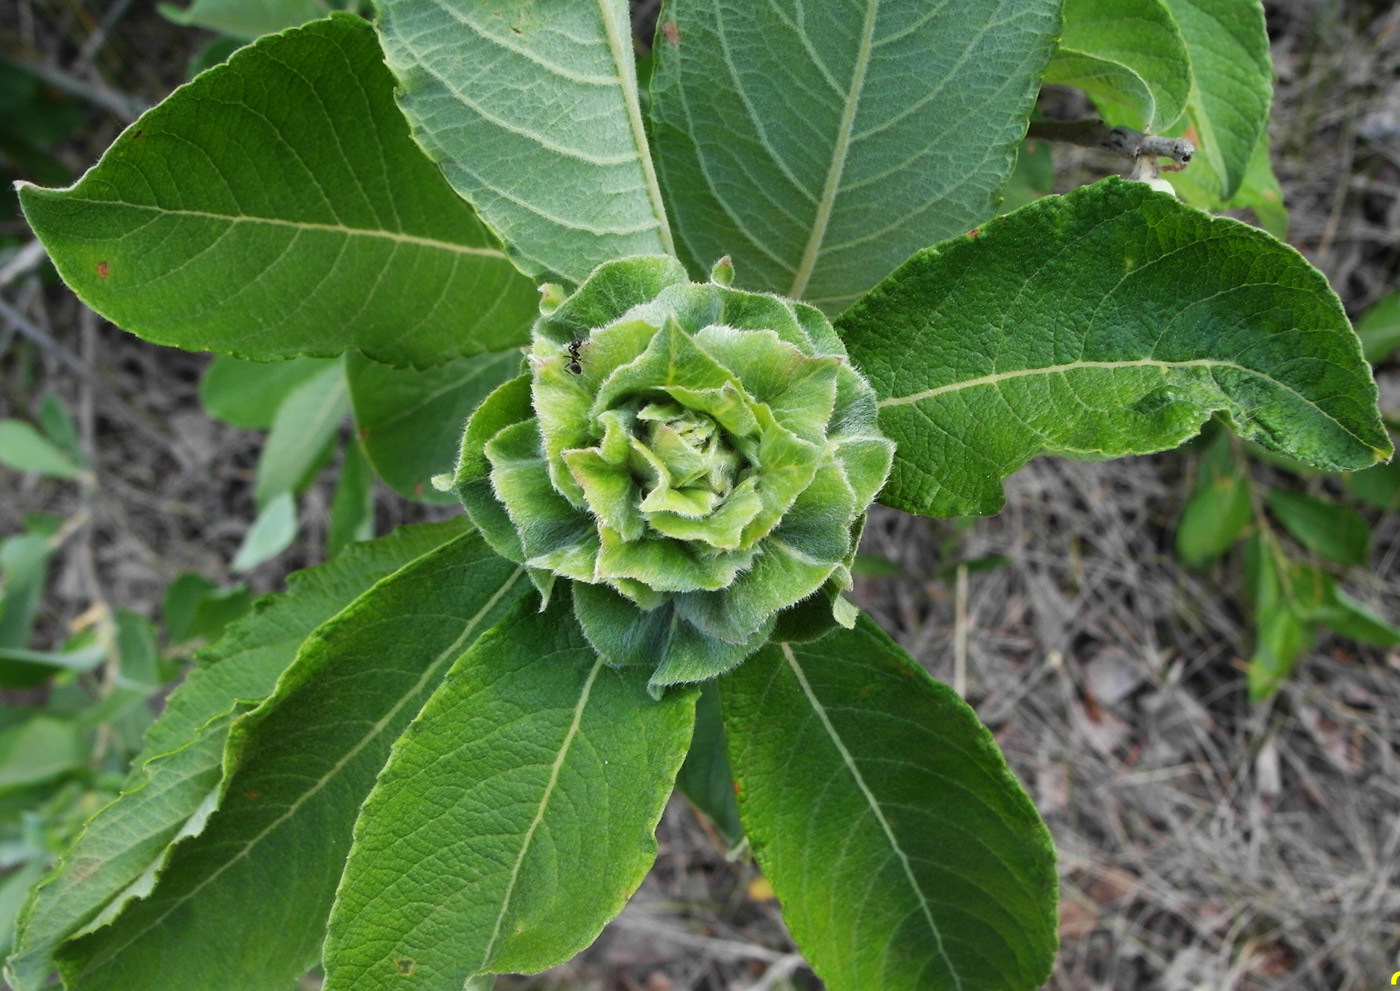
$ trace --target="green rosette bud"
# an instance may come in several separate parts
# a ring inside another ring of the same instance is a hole
[[[476,525],[500,554],[524,564],[545,597],[559,578],[571,580],[574,611],[593,648],[614,664],[651,664],[653,688],[706,679],[733,667],[775,635],[802,640],[854,622],[855,609],[842,598],[867,508],[890,471],[894,445],[877,431],[875,393],[848,361],[843,344],[820,311],[798,302],[733,289],[719,281],[695,285],[675,259],[644,256],[603,264],[570,297],[550,300],[535,326],[525,373],[490,395],[468,422],[454,485]]]

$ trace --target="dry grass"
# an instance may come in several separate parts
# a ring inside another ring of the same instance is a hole
[[[875,512],[864,549],[899,563],[905,578],[860,580],[857,597],[935,676],[959,687],[994,733],[1054,832],[1061,858],[1063,944],[1052,988],[1267,991],[1379,988],[1400,965],[1400,657],[1324,639],[1273,704],[1249,706],[1240,672],[1250,636],[1230,566],[1199,576],[1182,570],[1169,552],[1172,524],[1187,490],[1190,459],[1175,454],[1096,465],[1038,461],[1011,480],[1005,513],[965,526]],[[259,438],[212,423],[200,412],[195,390],[203,359],[142,344],[87,316],[63,291],[29,276],[0,288],[0,296],[54,341],[53,347],[24,346],[0,319],[0,416],[32,416],[45,392],[57,392],[77,411],[89,449],[99,452],[99,490],[81,497],[71,487],[24,480],[0,505],[0,533],[15,532],[27,510],[90,514],[55,576],[44,621],[54,635],[97,598],[154,615],[165,583],[184,569],[220,578],[253,513],[250,491]],[[1400,8],[1357,2],[1269,4],[1280,83],[1272,133],[1293,223],[1291,241],[1328,275],[1355,316],[1396,284],[1400,257]],[[591,951],[545,976],[501,982],[512,988],[678,991],[820,986],[799,961],[751,864],[726,861],[721,844],[678,802],[661,822],[659,864],[637,898]],[[149,104],[179,77],[191,38],[134,4],[94,54],[103,76]],[[71,67],[93,26],[79,3],[0,3],[0,42]],[[1376,528],[1372,573],[1354,575],[1351,590],[1392,617],[1400,616],[1400,522],[1390,516]],[[96,110],[83,143],[66,151],[79,172],[110,140],[119,124]],[[951,581],[939,574],[952,563],[1003,554],[1006,565]],[[321,538],[313,500],[309,541],[298,563],[316,559]],[[386,503],[380,531],[417,512]],[[253,575],[259,589],[276,586],[282,570],[270,566]],[[1400,387],[1393,362],[1381,375],[1392,406]]]

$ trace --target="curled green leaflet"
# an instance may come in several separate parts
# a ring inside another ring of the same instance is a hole
[[[613,664],[653,664],[652,688],[710,678],[736,665],[780,631],[784,639],[805,639],[854,622],[855,610],[842,598],[866,509],[887,478],[895,446],[878,432],[874,391],[849,363],[844,347],[823,314],[808,305],[725,286],[732,271],[722,262],[710,283],[692,284],[674,258],[642,257],[603,264],[569,298],[546,286],[525,373],[492,393],[467,424],[455,485],[473,520],[499,553],[527,565],[538,588],[548,596],[556,577],[573,580],[574,610],[592,646]]]

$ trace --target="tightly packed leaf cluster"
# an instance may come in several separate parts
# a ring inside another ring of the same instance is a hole
[[[723,284],[733,270],[717,265],[714,282],[693,284],[678,261],[664,257],[641,257],[603,264],[566,300],[546,286],[525,373],[502,386],[485,401],[467,425],[455,485],[473,520],[499,553],[526,566],[547,598],[556,577],[572,580],[575,612],[594,649],[614,664],[653,664],[652,689],[709,678],[731,668],[769,641],[782,611],[796,606],[806,635],[854,624],[855,610],[842,598],[867,508],[889,473],[895,447],[876,428],[876,394],[849,362],[842,342],[820,310],[775,296],[740,291]]]

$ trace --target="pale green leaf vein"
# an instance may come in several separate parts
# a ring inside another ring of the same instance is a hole
[[[524,835],[501,900],[501,907],[491,936],[482,954],[480,967],[483,972],[489,967],[493,951],[498,941],[526,857],[533,843],[534,837],[545,817],[551,800],[558,789],[561,772],[581,727],[582,721],[595,681],[605,662],[599,655],[590,671],[574,710],[570,725],[561,743],[533,818]]]
[[[800,298],[805,289],[815,267],[835,203],[850,144],[857,109],[863,91],[865,75],[870,61],[873,36],[879,0],[867,0],[865,19],[850,86],[846,97],[839,129],[834,141],[831,160],[823,191],[809,234],[808,241],[788,295],[793,298]]]

